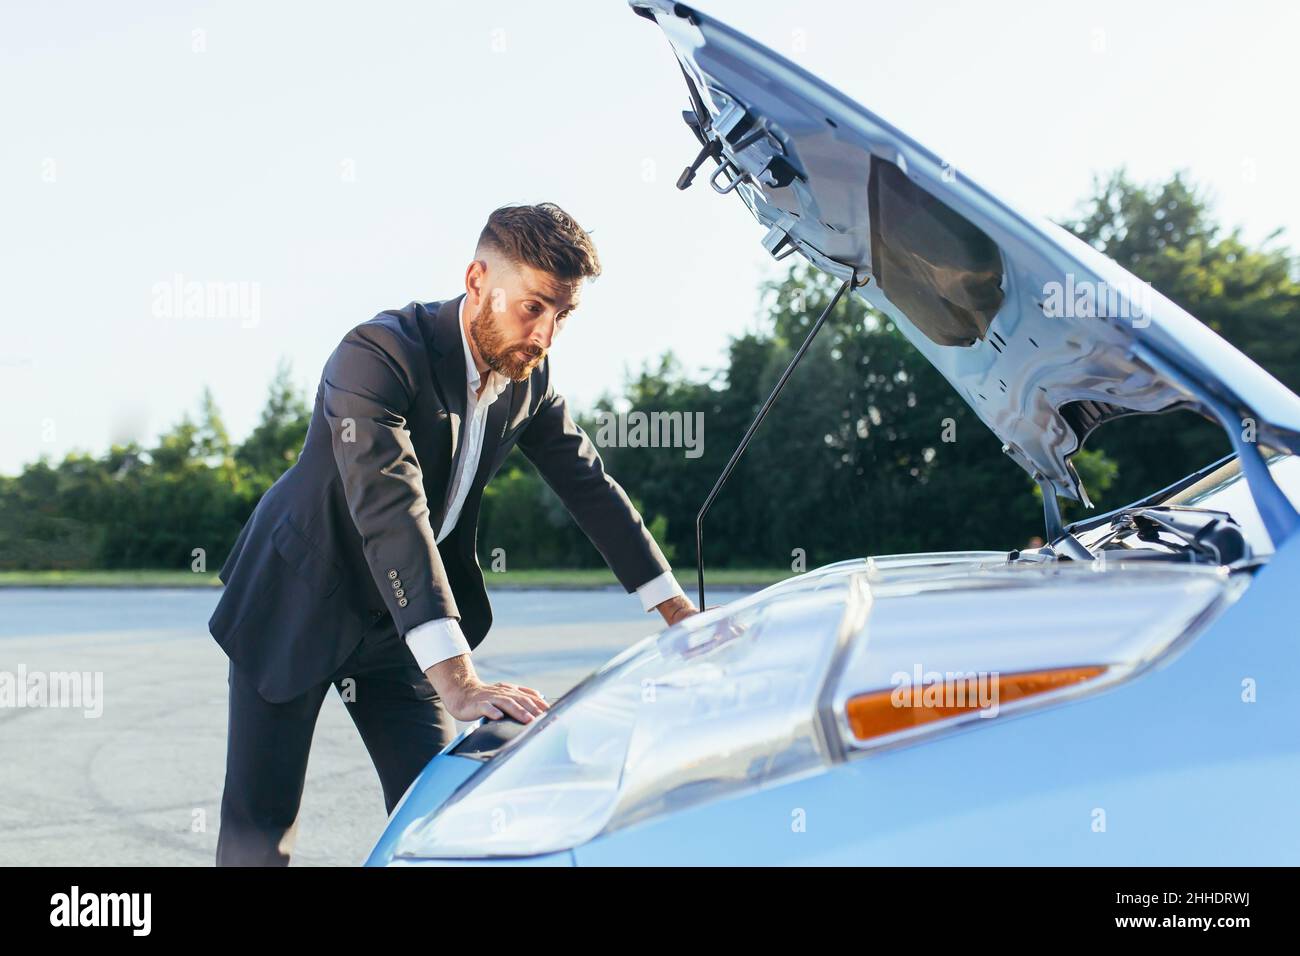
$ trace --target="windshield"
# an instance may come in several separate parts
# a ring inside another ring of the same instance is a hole
[[[1242,474],[1239,461],[1235,458],[1198,482],[1176,493],[1161,503],[1166,505],[1188,507],[1228,512],[1240,526],[1256,554],[1270,554],[1274,548]],[[1270,474],[1293,506],[1300,508],[1300,457],[1280,452],[1267,458]]]

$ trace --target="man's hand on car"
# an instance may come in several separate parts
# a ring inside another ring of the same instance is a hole
[[[425,672],[452,717],[461,721],[471,721],[481,718],[496,720],[508,717],[526,725],[550,708],[541,693],[530,687],[503,682],[485,683],[478,678],[468,655],[460,655],[431,666]]]
[[[445,701],[450,714],[458,720],[467,721],[483,717],[494,720],[502,719],[508,716],[522,723],[529,723],[549,709],[549,705],[538,691],[524,686],[500,682],[488,684],[477,682],[461,689],[458,695]]]

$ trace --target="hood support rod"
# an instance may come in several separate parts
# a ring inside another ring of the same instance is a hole
[[[1045,523],[1045,542],[1055,554],[1076,560],[1087,561],[1093,560],[1093,556],[1063,525],[1058,496],[1053,482],[1039,472],[1034,477],[1042,493]]]
[[[801,360],[824,323],[846,290],[857,285],[857,272],[854,268],[849,279],[844,281],[813,325],[808,334],[759,410],[697,514],[696,526],[697,568],[700,612],[705,610],[705,600],[702,527],[705,516],[754,435],[794,370]]]

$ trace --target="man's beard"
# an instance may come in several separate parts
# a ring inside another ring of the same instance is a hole
[[[517,382],[526,380],[545,356],[545,350],[532,346],[519,346],[508,343],[494,320],[489,299],[485,299],[476,315],[471,319],[470,333],[480,355],[489,368]]]

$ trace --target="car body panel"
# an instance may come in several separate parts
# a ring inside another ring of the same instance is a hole
[[[985,864],[1116,865],[1295,864],[1300,858],[1300,819],[1293,796],[1300,788],[1300,659],[1293,633],[1300,609],[1293,582],[1300,576],[1300,541],[1291,540],[1260,573],[1243,600],[1230,608],[1180,655],[1136,679],[1099,694],[1028,715],[1005,717],[898,750],[870,754],[818,773],[616,831],[575,849],[575,861],[581,865],[974,865]],[[1255,681],[1255,702],[1246,702],[1246,681]]]
[[[1270,862],[1300,858],[1300,820],[1291,811],[1291,794],[1300,783],[1300,734],[1292,717],[1300,700],[1300,658],[1284,624],[1300,618],[1300,600],[1290,582],[1300,570],[1300,539],[1293,539],[1263,568],[1241,597],[1196,636],[1133,677],[1104,690],[1038,709],[959,726],[905,746],[855,755],[806,773],[604,833],[568,852],[471,862],[560,864],[1033,863],[1185,863]],[[998,552],[902,556],[830,566],[764,589],[764,595],[839,588],[850,578],[870,579],[879,590],[983,586],[978,579],[1024,578],[1024,587],[1054,574],[1053,567],[1014,567]],[[394,859],[393,849],[402,832],[422,814],[433,813],[485,763],[444,753],[430,764],[398,811],[370,862],[374,865],[463,861]],[[1086,573],[1099,579],[1122,572],[1074,567],[1066,578]],[[1248,679],[1258,685],[1255,703],[1242,699]],[[1094,811],[1103,811],[1106,830],[1094,833]],[[1054,624],[1043,621],[1044,639],[1050,639]],[[1133,569],[1137,578],[1158,568]]]
[[[400,837],[407,827],[440,807],[461,784],[481,768],[482,764],[476,760],[450,755],[446,752],[466,735],[462,734],[429,763],[411,785],[391,814],[385,829],[366,862],[366,866],[384,866],[393,862],[393,852]]]

